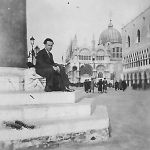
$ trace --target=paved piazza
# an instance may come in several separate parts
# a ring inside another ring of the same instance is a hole
[[[144,90],[139,90],[135,91],[131,89],[128,88],[125,92],[121,91],[116,91],[113,89],[108,89],[108,93],[106,94],[98,94],[97,91],[93,94],[87,94],[88,97],[95,97],[95,101],[96,105],[100,105],[102,104],[107,106],[108,111],[110,119],[112,130],[111,137],[108,142],[102,144],[92,145],[69,145],[61,146],[55,149],[58,150],[149,150],[150,148],[150,90],[142,91]]]

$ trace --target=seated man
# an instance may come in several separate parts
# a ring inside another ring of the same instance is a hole
[[[52,48],[54,43],[52,39],[48,38],[44,40],[44,42],[45,48],[42,50],[38,52],[36,59],[36,66],[35,64],[36,69],[36,73],[40,75],[41,76],[46,78],[46,83],[45,90],[46,92],[57,91],[66,91],[71,92],[75,90],[70,89],[69,86],[69,80],[67,74],[65,73],[65,69],[62,65],[54,63],[53,56],[51,52]]]

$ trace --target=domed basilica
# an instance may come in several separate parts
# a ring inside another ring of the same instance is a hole
[[[78,46],[78,42],[76,34],[74,38],[72,41],[71,41],[66,53],[66,58],[65,63],[66,61],[66,71],[68,75],[69,79],[71,83],[83,83],[88,77],[88,79],[93,78],[97,81],[101,78],[106,78],[108,82],[112,83],[116,80],[122,79],[122,40],[120,32],[114,28],[113,29],[113,25],[110,19],[110,22],[107,29],[103,31],[100,35],[98,42],[96,43],[94,36],[91,42],[91,46],[87,47],[88,46]]]

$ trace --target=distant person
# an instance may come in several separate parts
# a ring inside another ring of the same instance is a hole
[[[120,78],[118,85],[118,89],[121,90],[122,90],[122,80]]]
[[[84,84],[84,89],[87,94],[88,92],[88,81],[89,80],[85,79]]]
[[[94,94],[94,89],[95,83],[93,78],[91,78],[91,90]]]
[[[103,83],[102,79],[100,79],[97,84],[98,88],[98,93],[102,92],[100,93],[102,93]]]
[[[122,82],[122,90],[125,91],[127,87],[126,81],[124,79]]]
[[[106,78],[104,78],[103,83],[103,92],[106,93],[107,93],[107,82]]]
[[[87,84],[88,92],[91,92],[91,82],[88,78],[87,80]]]
[[[69,88],[69,80],[67,74],[65,73],[65,69],[63,65],[55,63],[53,59],[53,56],[51,52],[52,48],[54,43],[52,39],[48,38],[44,40],[44,42],[45,48],[38,52],[37,54],[36,61],[36,66],[35,64],[36,69],[36,73],[40,75],[41,76],[46,78],[46,83],[45,90],[46,92],[57,91],[66,91],[70,92],[75,91]]]
[[[117,80],[115,82],[115,90],[118,90],[119,86],[119,84]]]

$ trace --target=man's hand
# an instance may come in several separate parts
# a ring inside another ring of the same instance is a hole
[[[57,67],[57,71],[60,72],[60,69],[58,65]]]
[[[60,72],[60,70],[59,66],[55,66],[57,67],[53,66],[53,68],[56,72]]]

